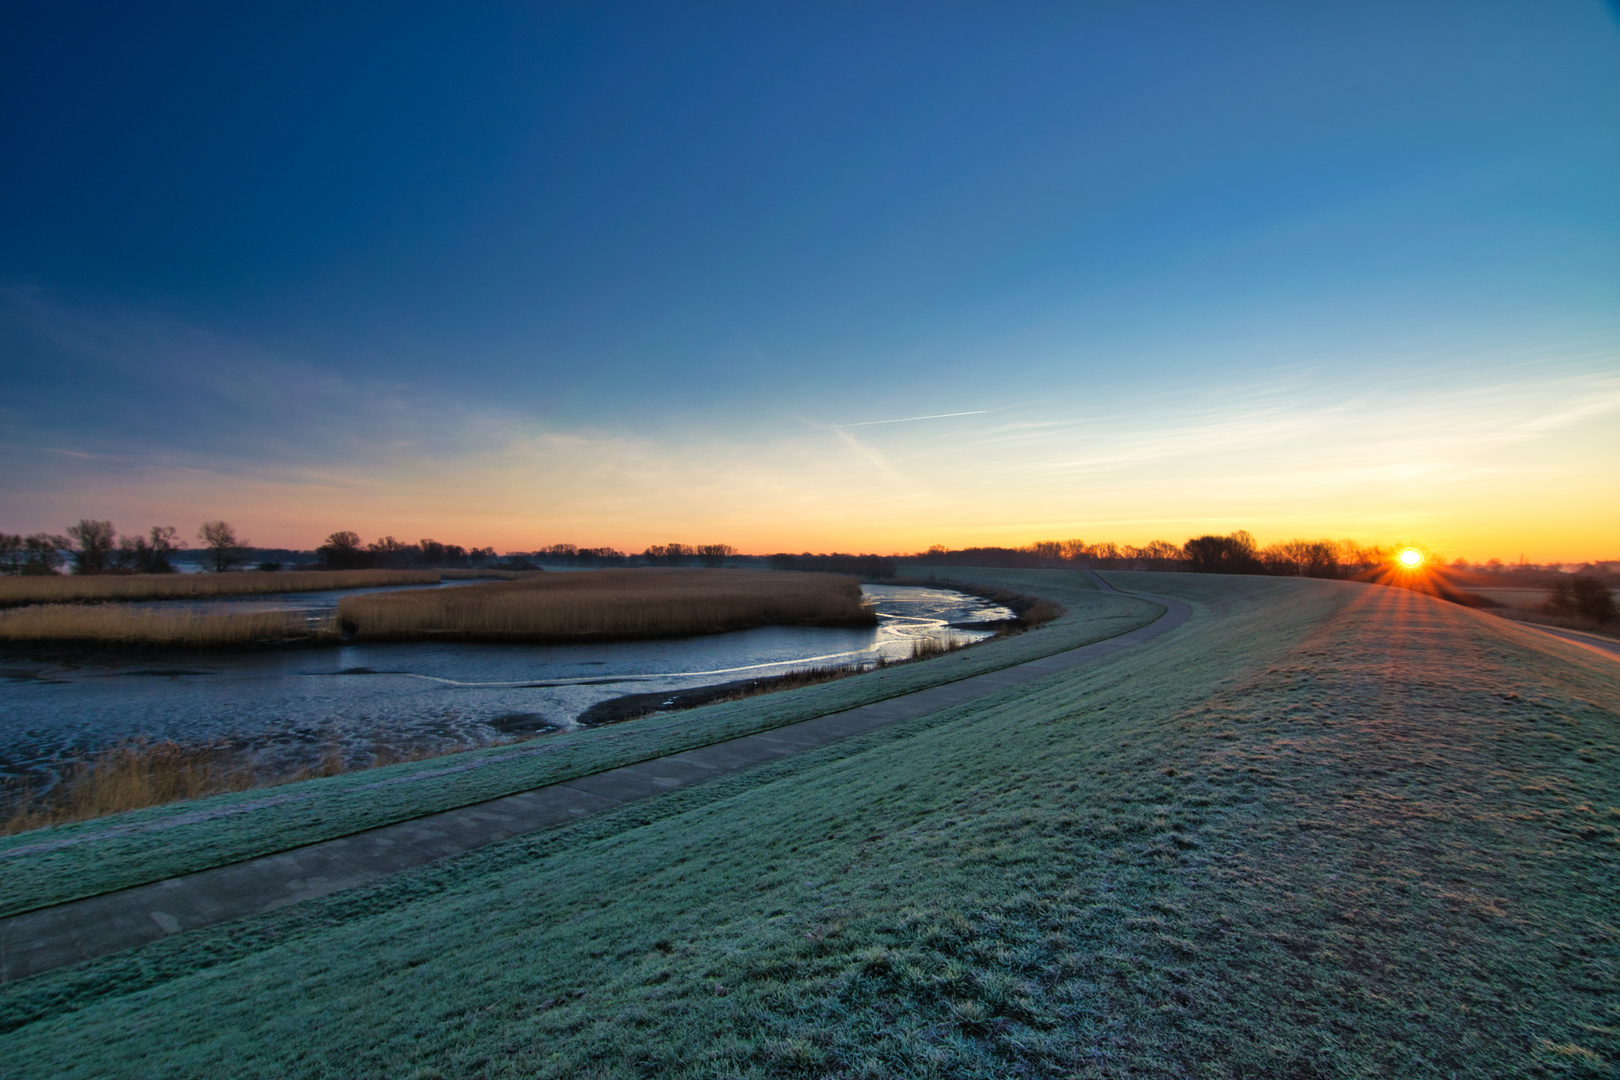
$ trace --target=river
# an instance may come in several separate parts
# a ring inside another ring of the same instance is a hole
[[[875,628],[768,627],[702,637],[574,645],[538,645],[438,642],[378,643],[278,651],[40,659],[22,652],[0,655],[0,781],[42,787],[99,750],[135,740],[229,741],[274,771],[295,768],[336,750],[354,765],[379,752],[400,755],[571,729],[586,710],[624,695],[672,692],[799,670],[909,658],[917,639],[932,638],[966,644],[990,636],[990,631],[952,628],[951,624],[1011,618],[1010,611],[984,600],[939,588],[865,585],[880,619]],[[318,618],[336,605],[340,592],[190,602],[199,609],[292,608]]]

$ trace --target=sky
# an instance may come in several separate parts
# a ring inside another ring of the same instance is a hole
[[[523,551],[558,542],[639,550],[652,542],[730,543],[745,551],[897,551],[1068,538],[1135,544],[1245,528],[1263,542],[1306,536],[1420,544],[1452,558],[1620,559],[1620,17],[1599,0],[1327,4],[1047,3],[85,4],[10,5],[0,60],[0,531],[58,531],[82,517],[111,519],[122,532],[225,518],[255,545],[310,548],[338,529]]]

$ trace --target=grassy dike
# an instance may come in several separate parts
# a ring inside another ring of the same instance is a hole
[[[1620,783],[1620,668],[1606,658],[1426,596],[1345,582],[1114,574],[1112,580],[1191,602],[1194,621],[1152,645],[997,696],[326,898],[0,988],[0,1076],[693,1077],[734,1076],[1430,1077],[1612,1076],[1620,1055],[1615,914]]]
[[[237,861],[558,782],[889,698],[1111,637],[1152,621],[1163,611],[1160,606],[1095,591],[1078,572],[987,572],[986,581],[1053,597],[1068,608],[1068,614],[1031,632],[935,658],[816,686],[499,747],[184,802],[82,822],[52,826],[0,838],[0,916]]]

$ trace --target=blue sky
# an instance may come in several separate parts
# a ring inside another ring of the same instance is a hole
[[[1265,540],[1312,534],[1427,543],[1455,555],[1620,558],[1620,25],[1607,5],[1558,2],[1317,5],[1091,4],[45,5],[13,10],[0,49],[0,450],[7,456],[0,530],[58,529],[81,516],[111,517],[124,529],[226,516],[259,543],[312,545],[336,528],[526,549],[545,543],[733,542],[747,549],[881,549],[1077,536],[1130,542],[1245,526]]]

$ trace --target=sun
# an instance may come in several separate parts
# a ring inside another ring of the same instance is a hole
[[[1424,555],[1420,550],[1412,547],[1408,547],[1399,551],[1396,557],[1401,566],[1408,569],[1416,569],[1424,560]]]

